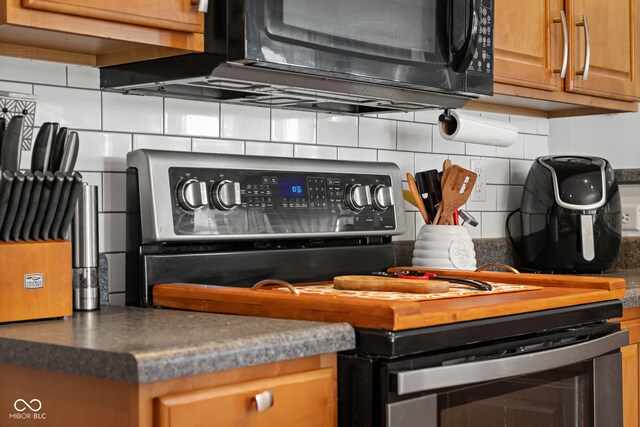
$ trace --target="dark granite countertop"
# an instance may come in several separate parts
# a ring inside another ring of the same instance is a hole
[[[640,306],[640,270],[615,270],[603,274],[604,276],[624,278],[626,281],[626,290],[625,297],[622,299],[624,308],[636,307]]]
[[[192,312],[173,310],[104,306],[99,312],[77,313],[68,318],[0,325],[0,363],[136,383],[143,383],[273,362],[351,349],[356,345],[353,329],[347,323],[326,323]]]

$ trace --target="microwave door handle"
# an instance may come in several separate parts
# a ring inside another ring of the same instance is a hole
[[[472,60],[477,47],[479,32],[479,18],[476,9],[476,0],[470,0],[470,10],[471,14],[467,33],[467,37],[461,49],[457,51],[452,51],[452,57],[451,64],[454,71],[459,72],[464,72],[469,66]]]
[[[391,375],[391,390],[399,395],[404,395],[419,392],[426,392],[444,388],[461,386],[531,374],[567,366],[598,357],[628,344],[629,340],[628,331],[620,331],[603,337],[565,347],[508,357],[441,367],[435,367],[395,373]]]

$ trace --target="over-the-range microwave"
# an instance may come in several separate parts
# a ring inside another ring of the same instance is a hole
[[[101,68],[101,83],[104,88],[135,93],[294,108],[359,114],[391,110],[407,110],[439,107],[458,108],[471,99],[493,94],[493,0],[210,0],[205,20],[205,52]]]

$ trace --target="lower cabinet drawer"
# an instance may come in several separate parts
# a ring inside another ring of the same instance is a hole
[[[287,426],[306,427],[334,427],[336,423],[337,399],[335,371],[331,369],[318,370],[262,379],[196,391],[173,394],[157,398],[155,402],[155,427],[192,427],[196,426],[237,427]]]

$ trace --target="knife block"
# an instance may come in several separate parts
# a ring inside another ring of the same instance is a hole
[[[72,280],[71,241],[59,240],[23,242],[0,242],[0,323],[16,321],[59,317],[72,315]]]

